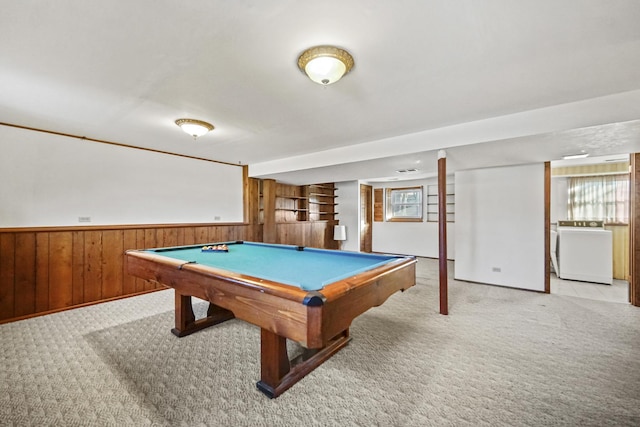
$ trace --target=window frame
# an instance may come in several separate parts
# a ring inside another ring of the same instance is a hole
[[[385,220],[389,222],[422,222],[424,215],[424,193],[423,186],[418,186],[393,188],[386,188],[386,198]],[[411,192],[409,191],[419,192],[420,202],[410,203],[393,203],[394,193],[399,192]],[[419,212],[419,216],[397,216],[394,212],[394,206],[405,206],[409,207],[414,206],[418,208]]]

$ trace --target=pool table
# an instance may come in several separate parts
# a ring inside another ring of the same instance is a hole
[[[261,378],[257,385],[258,389],[271,398],[277,397],[347,344],[350,340],[349,329],[352,320],[372,307],[380,305],[396,292],[415,285],[415,257],[373,254],[241,241],[225,242],[229,251],[204,251],[202,247],[217,245],[221,243],[139,250],[127,250],[126,255],[128,273],[140,278],[160,283],[175,289],[175,327],[171,332],[180,337],[233,318],[241,319],[261,328]],[[195,319],[191,301],[192,295],[209,302],[206,318]],[[286,344],[287,339],[298,342],[306,350],[290,361]]]

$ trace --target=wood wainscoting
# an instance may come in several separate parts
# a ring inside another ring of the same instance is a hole
[[[286,222],[276,223],[276,183],[268,180],[274,189],[261,205],[260,180],[245,178],[245,223],[130,225],[68,227],[0,228],[0,323],[7,322],[157,290],[165,287],[126,275],[125,250],[242,240],[295,245],[331,249],[338,249],[338,242],[333,240],[333,227],[337,222],[333,215],[319,208],[335,206],[331,197],[316,201],[316,215],[325,214],[327,220]],[[280,187],[284,199],[294,197]],[[308,200],[310,196],[304,195],[299,200]],[[264,221],[259,220],[263,209]]]
[[[262,241],[262,224],[208,224],[152,225],[89,227],[68,227],[0,229],[0,323],[152,291],[164,287],[126,275],[125,250],[239,240]]]

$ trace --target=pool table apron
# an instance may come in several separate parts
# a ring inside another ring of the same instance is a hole
[[[137,277],[159,283],[175,289],[175,327],[171,332],[179,338],[233,318],[244,320],[261,328],[261,379],[257,384],[258,389],[270,397],[277,397],[347,344],[350,340],[349,327],[354,318],[371,308],[380,305],[396,292],[407,289],[415,284],[415,258],[401,258],[377,268],[331,284],[319,291],[310,292],[294,287],[196,264],[189,263],[141,251],[127,251],[127,272]],[[195,319],[191,300],[192,296],[209,301],[207,317]],[[298,342],[308,350],[294,360],[289,359],[286,346],[286,338]]]

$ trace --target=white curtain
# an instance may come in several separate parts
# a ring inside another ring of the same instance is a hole
[[[568,181],[568,220],[602,220],[606,223],[628,223],[629,205],[629,177],[627,173],[618,175],[611,175],[576,177],[570,177]]]

